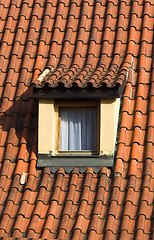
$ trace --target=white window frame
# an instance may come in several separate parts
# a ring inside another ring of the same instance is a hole
[[[90,155],[98,155],[99,153],[99,135],[100,121],[100,117],[99,108],[100,104],[98,100],[94,101],[79,100],[75,101],[71,101],[63,100],[64,101],[59,100],[54,102],[55,109],[56,115],[56,125],[57,133],[55,137],[55,146],[56,144],[54,155]],[[97,127],[96,132],[97,130],[96,145],[96,151],[89,151],[91,150],[83,151],[84,150],[78,151],[61,151],[60,148],[60,108],[63,107],[76,107],[80,108],[85,107],[96,107],[97,111]]]

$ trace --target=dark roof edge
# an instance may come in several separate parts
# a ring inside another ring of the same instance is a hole
[[[115,87],[111,88],[105,87],[105,86],[98,88],[88,87],[82,88],[76,87],[66,88],[62,86],[57,86],[59,87],[52,88],[48,86],[44,86],[43,88],[35,88],[37,87],[33,86],[33,96],[38,99],[46,98],[46,99],[50,98],[59,99],[90,99],[109,98],[117,98],[121,97],[125,85],[125,81],[122,86],[120,85],[116,85]]]

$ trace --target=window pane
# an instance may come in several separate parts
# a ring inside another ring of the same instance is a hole
[[[61,122],[61,127],[60,146],[60,150],[66,151],[71,150],[96,150],[96,118],[97,112],[96,108],[61,108],[60,110]]]

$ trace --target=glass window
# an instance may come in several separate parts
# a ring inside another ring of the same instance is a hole
[[[63,151],[80,151],[85,150],[96,151],[96,131],[97,113],[97,109],[94,107],[86,107],[80,108],[78,107],[72,108],[62,107],[64,108],[60,108],[60,117],[61,121],[60,126],[60,150]]]

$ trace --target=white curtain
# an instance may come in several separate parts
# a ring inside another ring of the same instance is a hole
[[[96,108],[61,108],[60,112],[61,120],[60,144],[60,150],[65,151],[74,150],[78,151],[79,150],[96,150]]]

